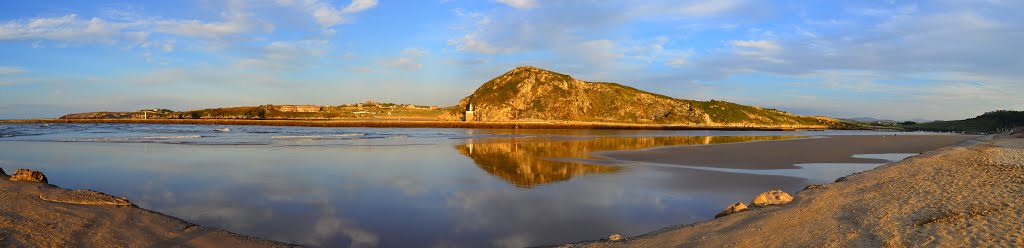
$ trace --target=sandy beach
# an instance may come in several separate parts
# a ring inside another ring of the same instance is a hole
[[[593,241],[562,245],[558,247],[919,247],[953,247],[1024,246],[1024,211],[1020,211],[1024,202],[1024,134],[1003,135],[983,137],[929,152],[871,170],[846,177],[840,181],[793,194],[795,199],[788,204],[757,208],[704,222],[667,228],[636,237],[625,238],[620,241]],[[688,149],[717,152],[727,146],[759,146],[765,149],[779,144],[809,141],[787,141],[721,145],[701,147],[656,149],[649,151],[664,155],[655,159],[665,160],[669,150],[687,154]],[[925,139],[953,139],[957,136],[921,136]],[[805,147],[812,150],[796,150],[814,157],[817,150]],[[639,154],[630,154],[632,159],[641,159]],[[738,161],[726,158],[721,161]],[[781,152],[791,149],[776,149]]]
[[[5,175],[0,175],[0,198],[5,200],[0,206],[0,246],[9,247],[292,247],[292,245],[242,236],[218,229],[198,226],[173,217],[136,207],[127,200],[88,190],[70,190],[43,183],[22,181],[8,181]]]

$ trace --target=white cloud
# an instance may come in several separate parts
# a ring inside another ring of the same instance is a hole
[[[377,0],[353,0],[350,4],[343,9],[342,12],[347,13],[356,13],[361,12],[374,7],[377,5]]]
[[[588,63],[594,66],[603,65],[608,63],[625,57],[621,48],[613,41],[605,39],[586,41],[580,43],[571,50],[575,58],[584,63]]]
[[[536,7],[536,1],[534,0],[495,0],[495,1],[509,6],[514,8],[521,9],[527,9]]]
[[[413,71],[418,70],[422,68],[422,64],[419,60],[423,57],[429,54],[429,52],[423,49],[419,48],[407,48],[401,52],[401,57],[391,60],[384,62],[385,66],[393,67],[409,71]]]
[[[266,33],[272,32],[275,28],[271,21],[255,18],[264,15],[267,7],[259,2],[237,1],[225,1],[217,20],[181,19],[142,15],[135,9],[128,7],[121,9],[106,8],[100,13],[106,13],[111,19],[99,17],[84,18],[76,14],[50,17],[38,17],[0,22],[0,40],[19,40],[32,41],[33,47],[40,48],[45,47],[41,41],[57,42],[56,47],[64,47],[77,44],[123,45],[131,47],[152,43],[149,39],[159,39],[172,42],[181,39],[208,43],[195,47],[218,47],[225,44],[208,44],[231,42],[253,38],[252,34],[261,32]],[[308,12],[320,27],[329,27],[348,22],[347,15],[367,10],[377,5],[377,0],[355,0],[345,7],[339,9],[326,2],[314,0],[276,0],[277,5],[296,6]],[[168,51],[175,50],[173,45],[164,42],[159,46],[150,45],[146,47]],[[334,33],[333,29],[314,31],[329,36]]]
[[[457,37],[449,39],[448,43],[458,51],[470,54],[494,55],[499,54],[519,54],[535,52],[546,52],[577,57],[581,48],[594,48],[597,44],[617,51],[607,51],[601,58],[635,60],[650,62],[667,52],[664,45],[670,37],[641,38],[636,40],[613,39],[612,35],[620,28],[640,20],[655,20],[659,22],[676,19],[681,15],[694,15],[709,16],[731,11],[745,6],[746,1],[733,0],[711,3],[696,1],[642,1],[638,0],[612,1],[565,0],[542,5],[531,1],[507,1],[501,2],[514,7],[535,9],[528,12],[518,11],[511,9],[500,9],[487,13],[471,12],[456,10],[455,14],[463,19],[463,23],[452,28],[460,33]],[[558,57],[553,60],[569,60],[572,58]],[[605,40],[604,45],[593,41]],[[616,44],[608,46],[608,42]]]
[[[729,42],[730,44],[737,47],[748,48],[752,48],[761,50],[765,50],[772,51],[780,49],[779,45],[774,42],[766,40],[737,40]]]
[[[25,69],[18,67],[14,67],[0,66],[0,86],[6,85],[10,85],[15,83],[15,81],[6,79],[9,76],[25,73],[26,71]]]
[[[70,43],[113,44],[123,41],[138,42],[144,39],[149,34],[139,30],[132,31],[127,29],[139,26],[139,23],[113,23],[98,18],[82,19],[73,13],[66,16],[9,21],[0,25],[0,40],[51,40]]]
[[[9,75],[20,74],[26,72],[26,70],[20,67],[16,67],[0,66],[0,75]]]
[[[373,8],[378,4],[377,0],[353,0],[350,4],[345,7],[340,9],[327,2],[316,0],[307,0],[299,2],[288,0],[278,0],[277,3],[284,6],[298,6],[306,10],[313,18],[318,25],[325,28],[348,22],[346,14],[352,14],[364,11]]]
[[[231,14],[225,16],[225,21],[211,22],[196,20],[164,19],[155,17],[129,20],[110,21],[96,17],[84,19],[75,14],[70,14],[58,17],[43,17],[21,20],[9,21],[0,25],[0,40],[33,40],[33,47],[44,47],[39,42],[43,40],[58,42],[58,47],[63,47],[69,44],[92,44],[141,46],[155,34],[176,36],[182,38],[197,38],[211,40],[219,40],[226,36],[235,35],[255,30],[256,22],[252,21],[247,14],[233,10]],[[163,50],[173,50],[163,45]]]
[[[238,66],[274,70],[290,70],[306,68],[315,63],[317,59],[322,58],[326,55],[326,51],[329,41],[325,40],[302,40],[300,41],[282,41],[272,42],[261,49],[261,53],[259,57],[251,58],[239,59]]]
[[[743,4],[743,1],[739,0],[718,0],[716,1],[698,1],[688,5],[684,4],[674,10],[680,13],[693,16],[705,16],[718,14],[735,9]]]
[[[627,1],[627,7],[623,7],[623,12],[633,18],[647,19],[654,18],[686,19],[707,18],[712,18],[743,9],[752,4],[763,4],[759,1],[733,0],[703,1],[696,0],[637,0],[633,1]]]
[[[419,62],[412,58],[406,58],[399,58],[389,61],[385,62],[384,65],[392,67],[400,68],[405,70],[412,71],[418,70],[423,66]]]
[[[426,50],[421,48],[406,48],[408,49],[404,49],[401,53],[401,55],[409,57],[421,57],[429,54],[429,51]]]
[[[457,51],[481,53],[486,54],[495,54],[503,52],[508,52],[513,50],[511,49],[505,49],[499,48],[494,45],[480,39],[478,34],[472,33],[471,34],[467,34],[462,37],[448,40],[448,44],[455,46]]]
[[[212,39],[217,39],[229,35],[239,34],[250,31],[254,28],[244,19],[222,22],[205,22],[197,20],[174,20],[160,21],[156,22],[156,30],[163,33],[179,35],[191,37],[198,37]]]
[[[781,63],[785,61],[776,56],[783,48],[775,42],[767,40],[735,40],[729,42],[734,48],[735,54],[740,56],[758,60],[762,62]]]
[[[687,65],[690,54],[691,53],[682,53],[670,58],[669,60],[665,62],[665,64],[671,67],[677,68],[682,66]]]
[[[312,15],[318,24],[322,26],[327,27],[333,26],[343,22],[345,20],[341,12],[329,5],[324,4],[313,8]]]

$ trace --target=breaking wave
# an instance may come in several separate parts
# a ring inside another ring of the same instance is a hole
[[[130,141],[138,141],[161,140],[191,139],[196,139],[204,137],[201,135],[169,135],[167,136],[148,136],[126,137],[108,137],[100,138],[78,139],[65,139],[59,141],[66,142],[107,142]]]

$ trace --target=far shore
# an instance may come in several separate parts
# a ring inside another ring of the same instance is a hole
[[[724,130],[747,131],[785,131],[808,130],[822,130],[831,128],[824,126],[764,126],[742,125],[691,125],[618,123],[596,122],[542,121],[502,122],[489,122],[477,121],[471,122],[449,121],[439,121],[422,118],[383,118],[381,119],[354,119],[320,120],[297,119],[293,120],[214,119],[38,119],[16,120],[0,120],[0,123],[78,123],[141,124],[181,124],[204,125],[248,125],[281,126],[330,127],[359,127],[382,128],[471,128],[494,129],[616,129],[639,130]]]

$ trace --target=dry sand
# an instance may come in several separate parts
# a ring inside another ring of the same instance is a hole
[[[7,180],[0,174],[0,247],[290,247],[291,245],[282,243],[251,238],[212,228],[198,226],[176,218],[136,207],[125,199],[110,196],[87,190],[69,190],[41,183]]]
[[[1024,134],[1004,135],[988,136],[926,153],[865,172],[849,176],[845,180],[797,193],[794,201],[785,205],[757,208],[705,222],[668,228],[618,242],[599,241],[560,245],[564,247],[993,247],[1024,247],[1024,142]]]

